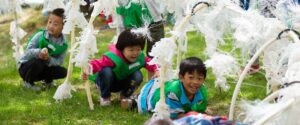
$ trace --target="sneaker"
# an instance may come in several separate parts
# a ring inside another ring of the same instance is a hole
[[[137,101],[137,96],[133,96],[127,97],[121,96],[120,100],[121,108],[129,110],[127,109],[129,109],[133,110],[137,108],[137,103],[136,99]]]
[[[259,64],[255,64],[257,65],[253,65],[251,66],[249,72],[248,70],[248,74],[251,74],[249,75],[254,74],[260,71],[260,67]]]
[[[28,82],[24,81],[24,87],[28,89],[30,89],[34,91],[40,91],[41,89],[41,88],[32,84]]]
[[[121,108],[126,109],[130,109],[132,106],[132,100],[130,99],[121,99],[120,105],[121,103]]]
[[[43,86],[47,88],[51,88],[56,87],[56,86],[53,81],[49,82],[44,81],[46,80],[41,80],[43,81],[41,82]]]
[[[111,105],[111,102],[110,97],[106,98],[104,98],[100,97],[100,105],[103,106],[107,106]]]
[[[247,70],[247,74],[251,75],[256,73],[260,71],[260,67],[258,63],[257,65],[252,65],[249,70],[248,72]],[[244,68],[241,68],[241,74],[243,72]]]

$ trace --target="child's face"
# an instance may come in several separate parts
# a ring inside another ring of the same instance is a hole
[[[183,75],[185,76],[179,75],[179,78],[182,83],[183,84],[186,95],[189,96],[193,95],[197,92],[204,82],[205,79],[203,74],[199,74],[195,71],[191,74],[187,72]]]
[[[61,34],[63,27],[63,19],[61,17],[51,14],[50,15],[48,19],[47,25],[47,29],[49,34],[55,37],[59,37]]]
[[[123,52],[122,52],[124,56],[128,61],[132,63],[133,62],[135,62],[141,51],[141,47],[137,45],[138,46],[129,46],[124,48]]]

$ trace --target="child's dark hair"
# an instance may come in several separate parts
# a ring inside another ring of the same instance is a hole
[[[65,12],[63,8],[59,8],[55,9],[51,12],[49,13],[54,15],[60,17],[63,19],[65,18],[64,12]]]
[[[120,51],[123,51],[125,47],[132,46],[140,46],[143,51],[145,44],[145,39],[143,37],[136,35],[133,33],[132,33],[130,29],[128,29],[124,31],[119,35],[118,40],[116,44],[116,48]]]
[[[179,72],[180,75],[184,76],[187,72],[191,74],[192,73],[195,71],[199,74],[205,75],[204,76],[204,78],[206,78],[207,70],[205,65],[201,59],[196,57],[190,57],[188,58],[187,58],[180,63]]]

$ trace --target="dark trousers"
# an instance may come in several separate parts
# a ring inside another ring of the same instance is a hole
[[[58,66],[50,66],[52,67],[47,66],[46,62],[45,60],[37,59],[33,59],[25,63],[23,63],[19,69],[19,73],[23,80],[32,84],[36,81],[45,80],[46,83],[52,82],[54,79],[58,79],[66,77],[67,73],[67,71],[64,67]]]
[[[101,97],[103,98],[107,98],[111,96],[111,92],[121,92],[121,95],[125,97],[130,97],[138,86],[142,83],[143,79],[143,76],[140,70],[136,71],[126,78],[122,80],[118,80],[113,72],[111,67],[105,67],[99,72],[95,82],[99,88],[101,92]]]
[[[152,39],[152,40],[151,42],[148,38],[147,43],[147,47],[146,52],[147,56],[152,58],[152,56],[149,56],[149,52],[151,52],[153,46],[156,42],[160,41],[161,38],[164,38],[164,25],[163,23],[165,22],[161,21],[159,22],[153,23],[149,25],[149,28]]]
[[[244,10],[248,10],[249,6],[249,4],[250,0],[240,0],[240,5]]]

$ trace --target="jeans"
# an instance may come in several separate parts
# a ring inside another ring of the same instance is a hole
[[[33,60],[29,60],[29,61],[22,64],[19,69],[19,73],[23,80],[33,85],[34,82],[36,81],[45,80],[46,83],[50,83],[51,82],[55,79],[58,79],[66,77],[67,73],[67,71],[64,67],[58,66],[53,66],[49,67],[47,64],[48,63],[44,60],[38,59],[31,59]]]
[[[121,92],[121,95],[125,97],[130,97],[138,86],[142,83],[143,79],[143,76],[140,70],[136,71],[130,75],[126,78],[121,80],[118,80],[111,67],[105,67],[99,72],[97,78],[96,76],[96,81],[95,81],[101,92],[101,97],[103,98],[107,98],[111,96],[111,92]]]

